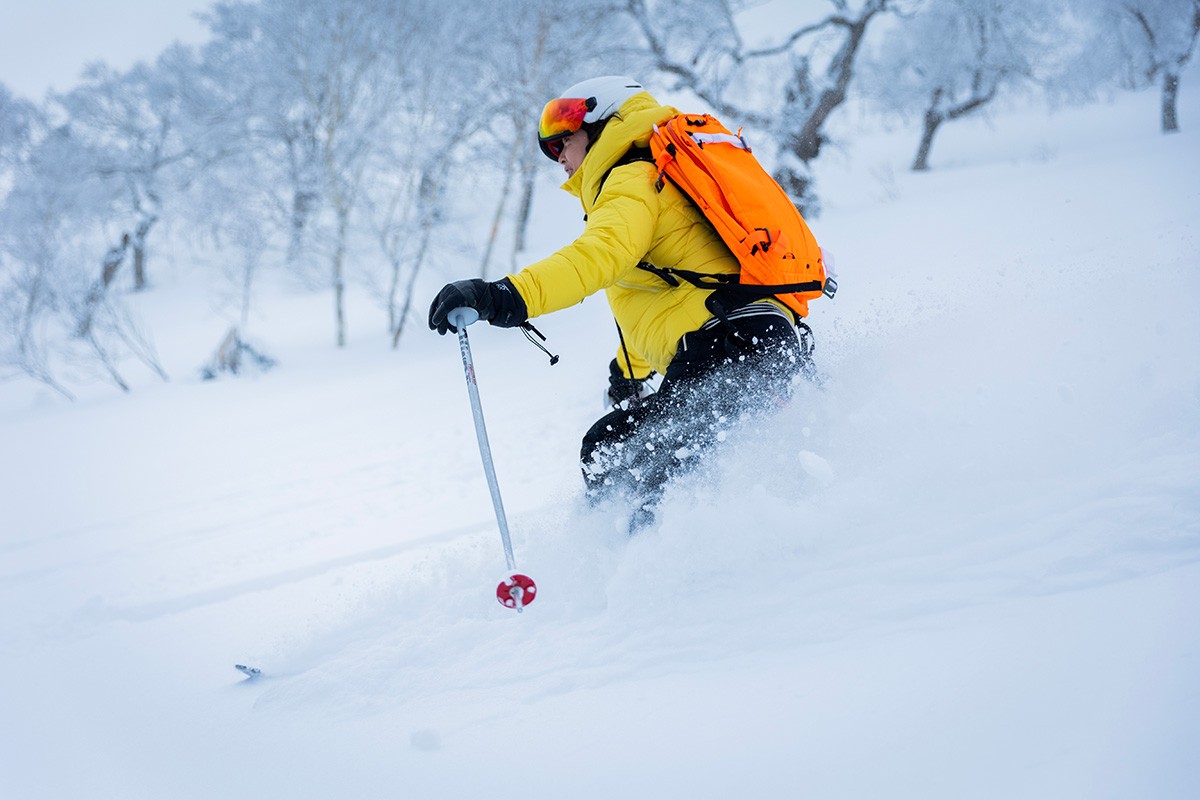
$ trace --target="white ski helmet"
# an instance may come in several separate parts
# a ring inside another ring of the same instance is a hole
[[[645,89],[641,84],[626,76],[603,76],[579,82],[545,105],[540,120],[538,133],[540,149],[551,159],[557,161],[562,148],[561,141],[585,126],[605,120],[614,115],[626,100]]]

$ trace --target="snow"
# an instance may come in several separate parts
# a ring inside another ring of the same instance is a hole
[[[266,286],[253,331],[281,367],[249,379],[200,382],[196,371],[224,329],[184,251],[136,303],[173,381],[143,376],[129,397],[95,386],[73,405],[25,384],[0,385],[0,554],[0,797],[15,798],[615,797],[1192,798],[1200,779],[1200,269],[1200,105],[1184,87],[1180,135],[1159,135],[1153,92],[1050,115],[1032,108],[945,127],[927,175],[905,172],[916,138],[911,128],[857,136],[819,165],[824,214],[813,225],[841,269],[839,298],[812,306],[824,387],[803,387],[793,405],[728,437],[719,460],[668,495],[661,525],[629,541],[617,516],[584,511],[576,465],[578,438],[594,418],[612,347],[611,321],[597,299],[537,323],[562,361],[553,368],[515,332],[470,328],[481,394],[519,567],[538,581],[538,600],[519,616],[494,600],[505,561],[478,455],[456,342],[414,327],[398,353],[389,349],[379,310],[356,297],[348,349],[334,350],[329,297]],[[579,223],[569,197],[542,193],[537,248],[551,250]],[[265,677],[247,681],[233,664],[261,666]]]

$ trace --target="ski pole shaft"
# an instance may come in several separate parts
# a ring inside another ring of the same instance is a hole
[[[471,404],[480,453],[492,500],[509,570],[516,570],[510,535],[496,475],[485,425],[471,351],[466,328],[479,318],[474,309],[464,307],[452,310],[448,316],[448,321],[456,327],[467,386]]]

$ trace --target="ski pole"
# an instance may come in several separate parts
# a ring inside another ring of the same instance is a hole
[[[510,535],[488,439],[469,341],[466,328],[479,319],[478,313],[470,307],[460,307],[451,311],[447,318],[457,331],[461,356],[471,405],[479,449],[502,541],[507,565],[510,575],[497,586],[497,599],[507,607],[514,608],[519,612],[536,598],[536,584],[527,576],[515,572],[516,566]]]

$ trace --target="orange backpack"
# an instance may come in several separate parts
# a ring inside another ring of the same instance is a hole
[[[678,277],[698,286],[717,289],[711,299],[720,313],[728,298],[734,305],[775,296],[802,318],[808,314],[808,301],[824,295],[833,297],[838,284],[827,275],[822,253],[806,222],[778,183],[763,169],[738,131],[736,136],[711,115],[680,114],[655,127],[650,139],[650,149],[659,172],[657,187],[661,191],[664,179],[670,180],[700,209],[741,264],[740,275],[719,275],[642,265],[671,283]]]

